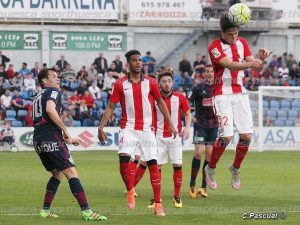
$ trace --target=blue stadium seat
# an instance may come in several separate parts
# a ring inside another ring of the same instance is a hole
[[[78,88],[80,84],[78,83],[70,83],[70,87],[72,90],[76,90]]]
[[[277,114],[277,111],[275,110],[269,110],[268,109],[267,114],[270,118],[276,118]]]
[[[21,119],[27,116],[28,113],[27,110],[19,110],[17,114],[19,115],[17,115],[18,117],[19,120],[21,117]]]
[[[97,109],[102,109],[103,107],[103,101],[101,100],[95,100],[95,103],[97,107]]]
[[[14,110],[7,110],[6,112],[6,116],[7,120],[16,120],[16,111]]]
[[[106,91],[102,91],[104,92],[101,92],[101,96],[102,100],[106,101],[107,99],[108,101],[108,93]]]
[[[286,126],[294,126],[294,119],[289,119],[287,120],[286,121]]]
[[[73,120],[73,125],[71,126],[76,127],[81,127],[81,122],[77,120]]]
[[[115,110],[116,118],[119,119],[121,118],[121,113],[122,113],[121,109],[117,109]]]
[[[263,109],[268,109],[269,107],[269,102],[267,100],[263,100]]]
[[[290,109],[290,105],[291,105],[290,101],[284,100],[281,102],[281,109]]]
[[[290,110],[289,113],[289,119],[293,119],[294,121],[295,117],[297,117],[299,113],[297,110]]]
[[[28,92],[19,92],[20,96],[26,100],[30,98],[27,93]]]
[[[285,126],[285,120],[281,119],[277,119],[276,121],[275,119],[275,126]]]
[[[94,122],[94,126],[97,127],[99,126],[100,122],[99,120],[95,120]]]
[[[289,110],[286,110],[282,109],[278,111],[278,119],[285,119],[286,120],[287,119],[288,111]]]
[[[73,92],[69,91],[67,91],[67,97],[70,98],[73,94]]]
[[[121,104],[119,103],[116,104],[116,109],[121,109]]]
[[[5,90],[10,88],[10,83],[8,82],[4,82],[2,86],[3,89]]]
[[[25,100],[25,104],[28,105],[32,105],[33,101],[31,100]]]
[[[84,119],[82,122],[82,126],[85,127],[89,127],[94,126],[94,121],[88,118]]]
[[[279,109],[279,101],[273,100],[270,102],[270,109]]]
[[[12,127],[22,127],[23,125],[21,121],[15,120],[13,121],[12,122]]]
[[[300,107],[300,100],[294,100],[292,103],[292,109],[297,109],[297,111]]]

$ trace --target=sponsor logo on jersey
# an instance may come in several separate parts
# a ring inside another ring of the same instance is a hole
[[[215,48],[211,50],[211,52],[215,59],[216,58],[217,59],[218,58],[222,55],[221,54],[217,48]]]

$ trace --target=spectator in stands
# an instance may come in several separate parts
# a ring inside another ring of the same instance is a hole
[[[103,53],[99,53],[99,56],[95,59],[93,64],[97,65],[96,66],[96,68],[98,73],[102,73],[104,76],[107,71],[108,69],[108,65],[106,57],[105,59]]]
[[[63,106],[66,105],[69,98],[68,97],[68,91],[65,89],[64,88],[61,96],[61,103]]]
[[[151,55],[151,53],[152,52],[148,51],[146,52],[146,56],[142,57],[142,61],[143,65],[148,65],[148,71],[149,75],[150,73],[154,73],[154,70],[156,63],[155,57],[154,59]]]
[[[84,102],[88,108],[92,108],[93,106],[94,100],[92,96],[91,95],[87,89],[84,93],[85,94],[81,97],[82,103]]]
[[[77,79],[79,81],[86,80],[87,81],[88,74],[86,70],[86,67],[84,66],[82,66],[80,70],[77,74],[76,80]]]
[[[279,74],[279,78],[287,78],[289,75],[289,68],[288,70],[287,65],[286,63],[282,63],[282,68],[281,66],[278,70]]]
[[[287,63],[287,67],[290,71],[292,69],[292,65],[295,64],[297,64],[297,62],[294,58],[294,55],[293,54],[289,54],[287,58],[286,65]]]
[[[272,59],[270,63],[269,62],[269,67],[272,71],[276,65],[278,68],[279,65],[277,57],[278,56],[274,54],[272,57]]]
[[[89,82],[90,83],[95,80],[96,80],[98,73],[96,69],[96,65],[95,64],[91,64],[91,65],[87,71],[88,75],[88,79],[87,79]]]
[[[80,106],[80,116],[82,119],[89,118],[90,118],[90,111],[85,101],[83,99],[82,102]]]
[[[39,74],[40,70],[39,62],[35,62],[34,66],[35,67],[31,69],[31,72],[33,76],[33,78],[37,78],[38,74]]]
[[[269,116],[266,116],[264,123],[264,126],[267,127],[274,126],[274,125]]]
[[[250,78],[245,85],[246,89],[250,90],[251,91],[257,91],[258,89],[259,84],[258,79],[254,76],[250,75]]]
[[[6,65],[9,61],[10,63],[10,60],[7,56],[3,55],[3,53],[1,49],[0,51],[0,65],[3,65],[4,67],[4,71],[5,69]]]
[[[164,69],[164,71],[172,72],[173,74],[173,69],[170,64],[167,64]]]
[[[182,85],[184,89],[184,92],[188,92],[191,88],[193,85],[192,78],[190,77],[188,72],[187,71],[183,73]]]
[[[7,79],[9,80],[13,79],[14,75],[15,77],[14,65],[13,64],[9,64],[9,66],[6,72]]]
[[[112,73],[112,77],[116,79],[116,80],[119,79],[120,74],[117,72],[117,68],[115,63],[112,62],[110,65],[109,70],[108,68],[108,72],[111,72]]]
[[[26,106],[25,99],[20,95],[18,90],[14,90],[14,94],[12,98],[12,105],[13,107],[16,111],[21,110],[26,110]]]
[[[270,86],[269,79],[267,79],[263,76],[261,76],[259,80],[259,85],[257,86]]]
[[[84,80],[83,80],[80,85],[77,89],[78,93],[79,96],[83,96],[85,91],[88,90],[88,86],[86,81]]]
[[[193,65],[194,71],[195,72],[199,74],[202,74],[204,71],[205,64],[203,60],[201,60],[201,58],[200,53],[197,53],[196,56],[196,60],[195,60]]]
[[[68,114],[68,111],[64,110],[62,112],[62,121],[65,126],[70,127],[73,125],[73,120],[72,116]]]
[[[73,92],[73,93],[71,97],[69,98],[72,103],[73,104],[79,106],[81,103],[81,99],[79,95],[78,97],[78,91],[76,90],[74,91]]]
[[[96,81],[97,87],[101,90],[103,90],[104,83],[103,76],[102,74],[98,74]]]
[[[77,118],[79,115],[79,107],[81,103],[81,100],[79,105],[78,103],[78,105],[73,102],[75,101],[73,101],[69,98],[66,104],[65,106],[64,104],[64,109],[67,110],[69,115],[73,115],[72,116]]]
[[[4,69],[4,66],[2,65],[0,65],[0,85],[2,86],[4,82],[7,77],[6,73]]]
[[[185,93],[184,88],[181,84],[178,88],[178,92],[179,92],[185,96],[186,98],[186,91]]]
[[[114,83],[117,81],[115,80],[117,79],[113,78],[113,73],[109,71],[107,74],[107,75],[104,79],[104,83],[103,90],[107,90],[105,91],[112,89],[112,83]]]
[[[123,68],[123,64],[121,60],[119,59],[121,58],[119,54],[118,54],[113,62],[116,66],[116,69],[117,73],[121,74],[120,73],[122,72]]]
[[[108,121],[107,126],[111,127],[115,127],[119,126],[119,124],[116,118],[116,114],[114,113],[113,112],[112,116]]]
[[[201,1],[202,12],[201,19],[206,19],[208,22],[210,18],[211,18],[212,14],[212,12],[214,0],[208,0],[204,1]]]
[[[259,73],[259,76],[262,77],[262,76],[266,79],[270,79],[268,78],[272,75],[271,71],[270,71],[267,63],[264,63],[262,68]]]
[[[24,80],[21,74],[19,73],[17,73],[11,81],[12,86],[14,90],[22,91],[23,89]]]
[[[64,70],[63,74],[62,72],[61,75],[62,76],[64,81],[73,82],[75,82],[76,78],[76,75],[74,71],[71,66],[71,64],[67,64],[65,69]]]
[[[15,138],[13,130],[11,127],[11,122],[7,121],[6,122],[5,127],[3,128],[1,132],[2,140],[3,143],[7,142],[9,145],[13,145],[15,141]]]
[[[35,88],[36,83],[35,79],[33,79],[31,72],[30,74],[26,76],[28,77],[24,79],[24,89],[27,93],[29,97],[32,97],[35,93],[36,86]]]
[[[97,85],[97,83],[95,80],[90,87],[88,89],[90,93],[94,100],[95,99],[101,99],[101,92]]]
[[[143,65],[142,68],[142,73],[145,75],[149,76],[148,65]],[[158,72],[159,71],[161,71],[161,68],[158,69],[160,70],[157,71],[158,75],[160,72]]]
[[[188,61],[187,56],[186,54],[183,54],[182,59],[179,64],[179,71],[180,71],[182,75],[182,77],[185,72],[186,72],[190,75],[192,75],[192,69],[190,61]]]
[[[273,68],[272,73],[272,77],[275,78],[279,78],[280,76],[279,69],[278,71],[278,66],[275,65]]]
[[[43,69],[47,69],[47,63],[43,63],[42,68]]]
[[[5,110],[11,109],[12,105],[12,98],[10,94],[10,91],[9,90],[5,90],[5,93],[1,96],[0,100],[1,104],[1,110],[3,111],[7,111]]]
[[[32,111],[32,105],[28,105],[27,116],[25,118],[26,126],[31,127],[33,127]]]
[[[300,72],[297,64],[293,64],[291,70],[289,70],[289,78],[290,76],[291,80],[294,80],[297,86],[299,86],[300,74]]]
[[[56,63],[56,64],[60,70],[60,72],[64,72],[67,67],[68,63],[65,59],[65,57],[62,53],[60,57],[60,58]]]
[[[19,69],[19,73],[24,77],[28,77],[26,76],[31,73],[30,69],[27,67],[27,63],[25,62],[23,62],[20,71]]]

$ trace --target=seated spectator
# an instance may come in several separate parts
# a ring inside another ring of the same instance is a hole
[[[104,83],[103,90],[107,90],[112,89],[112,83],[115,83],[116,81],[115,77],[114,79],[113,77],[113,73],[109,71],[107,74],[107,75],[104,79]]]
[[[190,61],[187,59],[187,55],[185,54],[183,54],[182,59],[179,64],[179,71],[180,71],[182,75],[186,72],[190,75],[192,74],[192,69]]]
[[[86,68],[87,67],[83,66],[82,67],[78,73],[77,72],[77,77],[75,78],[79,81],[80,81],[84,80],[87,81],[88,75],[87,71],[86,73]]]
[[[61,103],[62,105],[66,105],[69,98],[68,97],[68,93],[66,89],[63,89],[63,92],[61,96]]]
[[[61,71],[59,72],[64,72],[67,67],[68,63],[65,59],[65,56],[62,54],[61,53],[60,60],[57,60],[56,65],[59,69]]]
[[[81,103],[81,99],[79,95],[78,97],[78,92],[79,91],[75,90],[70,98],[70,102],[71,100],[72,104],[77,105],[79,106]]]
[[[268,67],[268,64],[266,63],[264,63],[262,68],[259,73],[260,78],[262,76],[266,79],[270,79],[268,78],[272,75]]]
[[[86,118],[90,118],[90,111],[85,101],[83,100],[80,106],[80,118],[84,119]]]
[[[23,89],[24,80],[21,74],[19,73],[17,73],[11,81],[11,84],[14,90],[22,91]]]
[[[98,73],[102,73],[103,75],[107,72],[108,66],[107,60],[108,59],[104,58],[104,54],[103,53],[99,53],[98,57],[96,58],[95,59],[93,63],[94,65],[95,63],[96,67]]]
[[[9,66],[6,72],[7,79],[9,80],[13,79],[14,75],[15,77],[14,65],[13,64],[9,64]]]
[[[260,76],[259,82],[259,86],[270,86],[269,79],[264,79],[266,78],[262,76],[261,78]]]
[[[292,69],[292,65],[295,64],[297,64],[297,62],[294,58],[294,55],[293,54],[289,54],[287,57],[286,63],[287,65],[287,67],[290,71]]]
[[[119,124],[116,118],[116,114],[114,112],[111,117],[108,121],[107,126],[114,127],[120,126],[119,125]]]
[[[116,64],[113,62],[110,64],[109,70],[108,68],[108,72],[111,72],[112,73],[112,77],[116,79],[116,80],[119,79],[119,74],[117,70]]]
[[[272,75],[273,78],[279,78],[280,74],[278,70],[278,66],[275,65],[273,68]]]
[[[120,55],[116,55],[116,57],[114,61],[112,62],[116,65],[116,69],[117,73],[121,74],[120,73],[122,72],[123,68],[123,64],[121,60],[119,59],[121,58]]]
[[[104,84],[103,75],[102,74],[98,74],[97,77],[96,82],[97,86],[101,91],[103,88]]]
[[[72,116],[68,114],[68,111],[64,110],[62,112],[62,118],[61,116],[62,121],[65,126],[70,127],[73,125],[73,120]]]
[[[28,77],[24,79],[24,90],[29,94],[27,95],[31,97],[36,93],[34,93],[36,88],[35,85],[36,85],[36,81],[33,78],[31,73],[26,76]]]
[[[250,78],[245,85],[246,89],[250,90],[251,91],[257,91],[258,89],[259,84],[258,79],[254,76],[250,75]]]
[[[142,73],[147,76],[149,76],[148,65],[143,65],[142,69]],[[160,72],[160,67],[159,70]],[[158,73],[159,73],[159,72],[158,71]]]
[[[87,71],[88,77],[87,76],[87,81],[90,83],[92,83],[92,81],[96,80],[98,73],[96,69],[96,65],[95,64],[91,64],[91,65]]]
[[[4,69],[4,66],[2,65],[0,65],[0,85],[2,86],[4,82],[7,77],[6,73]]]
[[[88,91],[88,88],[87,81],[83,80],[80,85],[77,89],[79,97],[80,96],[82,96],[87,89]]]
[[[289,75],[289,68],[288,70],[287,65],[286,63],[282,63],[282,68],[281,66],[278,70],[279,74],[279,78],[287,78]]]
[[[32,105],[29,105],[28,108],[27,112],[27,116],[25,117],[26,125],[26,126],[31,127],[33,127],[32,111]]]
[[[74,104],[70,99],[69,99],[66,104],[65,106],[64,104],[64,108],[68,113],[70,115],[73,117],[77,118],[79,115],[79,105]]]
[[[183,77],[182,84],[183,87],[185,92],[188,92],[191,88],[193,85],[192,78],[190,77],[188,72],[187,71],[183,73]]]
[[[13,130],[11,127],[11,123],[7,121],[4,128],[2,129],[1,134],[2,138],[2,142],[5,143],[5,142],[9,144],[11,147],[14,144],[15,140],[15,138]]]
[[[178,88],[178,92],[179,92],[185,96],[186,98],[186,92],[184,91],[184,87],[180,85]]]
[[[65,81],[74,82],[76,79],[76,75],[74,71],[71,67],[71,64],[67,64],[65,69],[64,72],[61,73],[62,78],[63,76],[63,81]]]
[[[1,97],[1,110],[5,111],[12,108],[12,98],[10,94],[10,91],[9,90],[5,90],[5,92]]]
[[[264,123],[264,126],[267,127],[274,126],[274,125],[269,116],[266,116]]]
[[[37,78],[40,71],[40,69],[39,62],[35,62],[34,66],[35,67],[31,69],[31,72],[33,76],[33,78]]]
[[[24,98],[21,96],[20,95],[18,90],[14,90],[14,96],[12,98],[12,105],[13,107],[16,111],[21,110],[26,110],[27,108],[26,109],[26,104]]]
[[[94,100],[92,96],[90,94],[88,90],[87,90],[83,93],[85,94],[81,97],[82,103],[84,102],[88,108],[92,108],[93,106]]]
[[[97,83],[98,82],[94,81],[91,86],[90,86],[88,90],[89,90],[90,93],[94,100],[95,99],[101,99],[101,92],[97,85]]]
[[[21,68],[18,73],[22,75],[23,77],[27,77],[27,75],[31,73],[30,69],[27,67],[27,63],[25,62],[23,62]]]
[[[195,72],[199,74],[202,74],[204,72],[204,68],[206,63],[204,60],[206,59],[204,58],[203,57],[205,57],[206,56],[202,56],[202,57],[202,60],[200,55],[198,52],[196,55],[196,60],[195,60],[193,65],[194,71]]]
[[[143,65],[147,65],[148,67],[148,72],[150,73],[154,73],[154,69],[156,64],[156,60],[151,56],[151,53],[152,52],[148,51],[146,52],[146,56],[142,57],[142,61]]]
[[[269,67],[272,71],[276,65],[278,68],[279,65],[277,57],[278,56],[274,54],[272,57],[272,59],[270,63],[269,62]]]
[[[296,80],[300,79],[300,72],[297,64],[293,64],[290,71],[289,72],[289,76],[292,80]]]

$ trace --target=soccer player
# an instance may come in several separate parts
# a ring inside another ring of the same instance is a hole
[[[53,173],[47,184],[43,207],[39,213],[40,217],[45,218],[57,218],[58,216],[49,210],[59,185],[64,177],[68,178],[69,185],[72,193],[77,200],[82,212],[82,219],[87,220],[107,220],[107,218],[91,210],[88,203],[84,190],[78,177],[78,174],[73,160],[66,144],[72,144],[76,145],[80,144],[80,139],[76,138],[72,138],[67,129],[64,125],[60,117],[61,103],[60,80],[56,72],[51,69],[43,69],[38,76],[38,80],[42,87],[43,88],[33,100],[33,113],[34,133],[33,140],[35,149],[47,171]]]
[[[208,197],[204,169],[209,162],[213,143],[217,139],[218,129],[218,125],[213,111],[212,100],[212,95],[214,79],[214,73],[212,65],[209,64],[204,66],[204,80],[192,88],[188,95],[188,99],[195,107],[195,117],[193,118],[194,126],[194,131],[193,142],[195,145],[195,153],[192,161],[191,174],[189,194],[191,198],[196,198],[198,193],[204,197]],[[205,152],[205,159],[203,163],[202,172],[202,183],[201,187],[197,192],[195,188],[197,175],[200,168],[201,162],[201,158]]]
[[[168,155],[173,165],[174,198],[174,205],[177,209],[182,207],[182,202],[180,196],[180,192],[182,181],[182,147],[181,138],[182,134],[186,141],[189,137],[190,131],[191,117],[190,108],[187,100],[184,95],[180,93],[173,90],[173,73],[166,71],[158,75],[158,81],[161,93],[164,101],[165,101],[173,122],[178,131],[179,135],[175,138],[173,138],[166,120],[156,104],[155,103],[156,113],[156,121],[155,125],[156,129],[156,137],[158,149],[158,163],[161,170],[162,166],[168,162]],[[184,114],[185,118],[185,127],[182,131],[181,115]]]
[[[120,125],[121,129],[119,133],[119,149],[118,153],[120,165],[120,172],[127,190],[127,208],[132,211],[135,207],[135,202],[134,195],[135,191],[134,187],[135,171],[132,166],[131,158],[135,157],[136,147],[140,150],[142,158],[146,161],[150,174],[150,179],[154,193],[155,205],[155,214],[158,216],[165,216],[161,201],[161,186],[159,170],[157,163],[157,149],[154,131],[152,126],[153,114],[153,104],[155,99],[160,110],[166,119],[169,125],[171,133],[176,136],[177,132],[172,122],[166,105],[161,96],[158,85],[155,79],[145,76],[141,73],[142,67],[141,53],[137,50],[131,50],[125,54],[129,67],[129,72],[128,76],[121,78],[115,83],[113,92],[105,111],[98,129],[98,137],[100,142],[104,144],[107,137],[103,129],[105,125],[113,113],[116,104],[120,101],[122,109],[122,116]]]
[[[208,186],[212,189],[217,189],[217,184],[215,178],[215,168],[226,147],[233,137],[233,121],[239,135],[239,141],[236,147],[235,159],[229,168],[232,175],[231,184],[234,189],[240,189],[240,183],[239,170],[241,164],[247,153],[251,139],[251,135],[253,132],[253,127],[252,116],[248,97],[246,90],[243,86],[244,70],[250,68],[258,70],[262,67],[262,61],[266,59],[271,53],[266,49],[259,49],[257,60],[253,57],[247,42],[244,38],[238,36],[238,27],[230,22],[227,15],[225,14],[220,17],[221,37],[213,41],[208,48],[209,55],[214,69],[215,78],[213,103],[216,117],[217,117],[219,126],[219,134],[220,138],[214,142],[212,152],[209,163],[205,168],[206,179]]]

